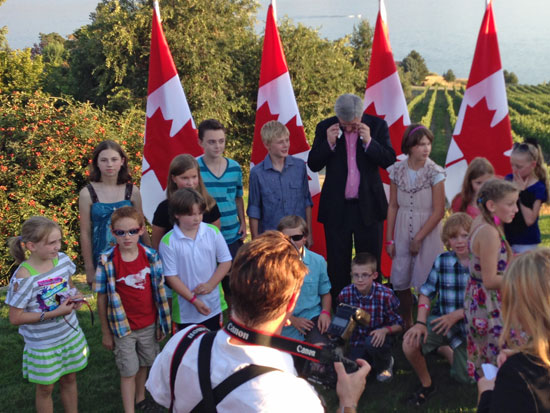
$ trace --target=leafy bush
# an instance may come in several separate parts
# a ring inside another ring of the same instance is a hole
[[[82,264],[79,245],[79,233],[78,193],[85,183],[92,151],[99,142],[106,139],[116,140],[124,146],[129,158],[130,170],[137,181],[140,175],[144,116],[141,111],[132,111],[119,115],[96,109],[89,104],[78,103],[72,100],[53,98],[39,92],[33,94],[15,92],[0,95],[0,234],[4,244],[9,237],[18,235],[23,222],[32,215],[43,215],[56,221],[61,225],[64,233],[64,250],[78,265]],[[5,284],[12,273],[14,262],[6,248],[2,248],[0,254],[0,285]]]

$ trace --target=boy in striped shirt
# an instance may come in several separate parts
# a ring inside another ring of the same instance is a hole
[[[221,214],[221,232],[229,248],[233,259],[247,235],[247,231],[244,210],[242,172],[240,165],[235,161],[223,156],[226,139],[224,126],[218,121],[214,119],[207,119],[200,123],[198,129],[199,142],[204,150],[204,155],[197,159],[203,181],[209,193],[216,201]],[[229,277],[225,277],[222,281],[222,286],[226,295],[230,295],[229,286]]]

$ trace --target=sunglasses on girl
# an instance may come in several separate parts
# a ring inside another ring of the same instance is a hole
[[[127,231],[121,230],[113,230],[113,234],[118,237],[123,237],[127,235],[134,236],[138,234],[140,232],[141,228],[134,228]]]
[[[290,235],[289,238],[290,238],[294,241],[298,241],[302,240],[305,236],[305,234],[297,234],[295,235]]]

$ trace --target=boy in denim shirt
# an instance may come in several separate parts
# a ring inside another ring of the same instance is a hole
[[[263,161],[251,169],[249,185],[249,199],[247,211],[249,218],[252,240],[262,233],[268,230],[276,229],[281,218],[288,215],[298,215],[306,220],[308,231],[308,245],[311,245],[311,208],[313,204],[309,190],[307,171],[305,162],[298,158],[288,155],[290,144],[289,138],[290,134],[286,126],[276,120],[265,123],[261,130],[262,140],[267,150],[268,154]]]

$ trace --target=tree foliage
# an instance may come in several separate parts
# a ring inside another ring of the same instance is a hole
[[[18,235],[23,222],[32,215],[43,215],[58,222],[64,230],[64,250],[77,264],[81,264],[79,244],[78,193],[87,180],[89,162],[94,147],[102,140],[111,139],[119,142],[124,146],[128,155],[129,167],[134,179],[139,180],[143,134],[143,118],[141,112],[135,110],[119,114],[97,109],[88,103],[80,103],[70,99],[53,98],[41,92],[15,92],[0,94],[0,238],[6,241],[9,237]],[[0,252],[0,285],[5,284],[13,262],[5,247]]]
[[[8,30],[7,31],[7,26],[2,26],[4,27],[0,27],[0,50],[5,51],[9,49],[8,43],[6,37]],[[1,0],[0,2],[1,4]]]
[[[411,80],[413,84],[417,85],[421,84],[429,73],[429,71],[423,57],[416,51],[412,50],[403,60],[401,64],[402,64],[404,71],[411,74]]]
[[[509,72],[506,70],[503,71],[505,82],[505,84],[510,85],[517,85],[519,82],[517,75],[513,72]]]
[[[260,63],[263,39],[255,34],[254,17],[257,4],[252,0],[216,0],[208,2],[197,0],[174,0],[160,4],[164,31],[194,117],[197,123],[206,118],[217,118],[228,127],[228,151],[241,163],[248,164],[251,139],[253,134]],[[147,82],[152,8],[150,2],[114,0],[103,0],[92,15],[91,23],[74,32],[74,41],[66,43],[69,50],[69,93],[79,100],[92,102],[119,111],[137,104],[143,107],[147,93]],[[358,52],[343,39],[333,42],[320,38],[315,30],[283,20],[280,24],[280,32],[303,121],[307,130],[313,131],[316,122],[330,110],[337,95],[343,92],[359,92],[364,85],[366,72],[362,73],[350,62]],[[356,46],[366,47],[368,23],[358,29],[364,39],[357,37]]]
[[[41,56],[33,58],[31,54],[31,50],[28,48],[23,50],[12,50],[8,49],[0,50],[0,88],[3,92],[20,91],[32,91],[39,88],[43,75],[44,65]]]
[[[448,82],[452,82],[456,80],[456,77],[452,69],[448,69],[443,76],[446,81]]]
[[[350,39],[350,43],[352,47],[352,57],[351,62],[356,68],[364,73],[366,78],[371,58],[374,30],[370,25],[368,21],[363,18],[358,25],[354,25]]]
[[[279,28],[296,98],[307,135],[312,139],[316,124],[328,115],[332,114],[335,100],[340,94],[347,93],[364,94],[366,72],[356,69],[351,61],[355,50],[346,45],[346,39],[334,41],[329,41],[320,38],[315,30],[308,28],[301,24],[294,26],[290,20],[286,19],[279,24]]]
[[[397,69],[397,70],[400,80],[405,98],[408,101],[412,99],[412,85],[411,76],[410,72],[405,72],[402,66],[398,64]]]

